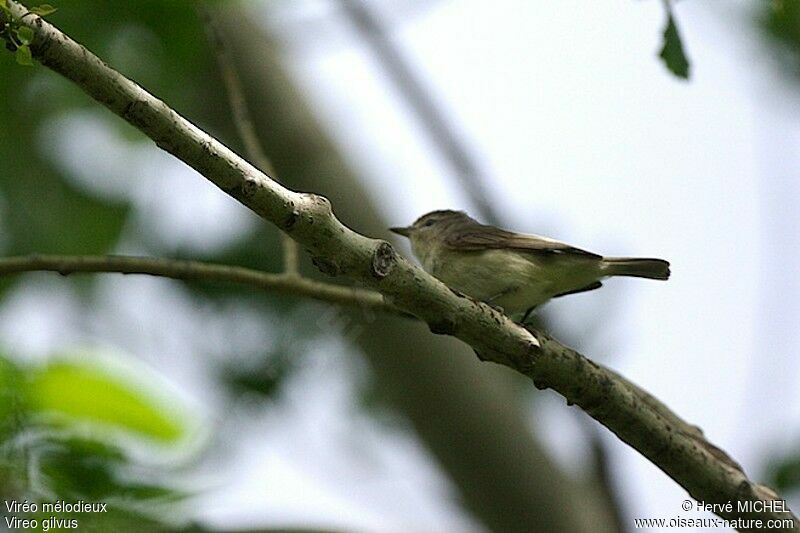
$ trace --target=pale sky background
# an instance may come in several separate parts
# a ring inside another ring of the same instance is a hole
[[[671,260],[673,276],[668,283],[613,279],[601,290],[550,303],[555,332],[573,339],[579,349],[650,391],[742,463],[749,475],[760,476],[766,454],[796,446],[800,435],[800,400],[797,320],[800,315],[800,238],[798,231],[800,121],[794,87],[779,77],[746,12],[748,2],[679,2],[675,10],[693,68],[689,83],[673,78],[656,58],[664,20],[661,2],[628,0],[496,2],[438,0],[401,8],[382,2],[393,36],[484,168],[494,190],[493,198],[515,229],[548,235],[603,254],[657,256]],[[269,410],[254,406],[242,442],[230,441],[235,464],[209,470],[194,481],[211,492],[193,505],[205,519],[218,526],[305,525],[372,531],[472,531],[481,526],[458,510],[452,489],[413,439],[362,414],[351,390],[364,370],[342,353],[350,347],[334,338],[309,341],[307,364],[294,378],[287,394]],[[378,66],[345,22],[334,1],[306,0],[285,5],[278,13],[254,11],[285,35],[289,61],[299,81],[315,98],[321,114],[395,224],[405,224],[433,208],[472,208]],[[180,285],[157,279],[105,277],[99,286],[109,307],[76,317],[77,296],[56,278],[21,287],[0,306],[0,342],[15,352],[38,358],[66,344],[131,353],[164,374],[211,428],[236,424],[217,411],[209,376],[193,362],[192,332],[202,327],[222,355],[233,338],[246,348],[272,342],[290,322],[277,316],[272,324],[255,323],[247,308],[202,309]],[[133,224],[166,251],[181,245],[208,251],[252,227],[252,219],[235,203],[148,143],[133,146],[114,131],[112,115],[99,110],[60,117],[42,136],[57,139],[59,162],[92,193],[132,199],[140,210]],[[701,517],[679,509],[686,491],[606,431],[628,517]],[[583,450],[572,409],[552,392],[543,392],[545,408],[536,411],[541,435],[568,470]],[[186,191],[187,203],[161,202],[157,193],[165,187]],[[85,150],[108,155],[87,163]],[[138,243],[124,243],[122,251],[137,251]]]

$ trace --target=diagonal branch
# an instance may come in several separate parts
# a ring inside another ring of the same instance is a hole
[[[705,440],[701,434],[639,388],[538,331],[528,331],[489,306],[458,294],[396,254],[389,243],[365,237],[345,227],[333,215],[329,201],[317,195],[299,193],[286,189],[175,112],[164,103],[102,62],[99,58],[39,17],[31,16],[21,21],[35,33],[30,48],[35,59],[71,80],[91,96],[154,140],[158,146],[179,158],[238,201],[288,233],[309,251],[319,269],[328,274],[347,276],[381,293],[391,304],[425,321],[433,332],[455,336],[473,347],[482,359],[502,364],[530,377],[538,388],[553,388],[643,454],[701,502],[721,504],[713,510],[740,530],[755,527],[745,520],[779,520],[783,530],[800,530],[800,523],[774,492],[749,480],[740,467],[721,450]],[[27,12],[20,4],[7,0],[13,16],[18,20]],[[746,502],[752,510],[742,510],[736,502]]]
[[[202,262],[144,257],[110,255],[104,256],[32,255],[0,258],[0,275],[39,271],[56,272],[64,276],[76,273],[104,273],[143,274],[180,280],[193,280],[223,282],[245,285],[260,289],[307,297],[336,304],[354,306],[381,312],[402,313],[395,307],[385,302],[381,295],[373,291],[321,282],[285,273],[275,274],[242,267]]]
[[[476,159],[467,147],[463,139],[459,137],[414,70],[411,63],[405,58],[398,47],[394,45],[377,15],[364,0],[339,0],[350,21],[370,46],[371,51],[394,82],[396,87],[412,110],[432,141],[448,162],[455,178],[458,180],[485,222],[497,225],[502,220],[491,201],[491,191],[485,186],[483,173]]]
[[[199,2],[194,5],[197,12],[206,29],[211,46],[215,54],[217,65],[225,88],[232,114],[232,120],[242,141],[247,155],[260,170],[274,177],[275,173],[273,166],[264,151],[255,128],[253,124],[239,76],[235,68],[230,52],[230,48],[224,33],[220,28],[212,13],[208,10],[203,2]],[[284,263],[284,270],[287,274],[294,275],[298,274],[299,250],[296,242],[284,232],[281,233]]]

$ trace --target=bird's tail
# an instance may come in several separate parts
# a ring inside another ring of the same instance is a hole
[[[662,280],[667,280],[670,275],[670,268],[669,262],[661,259],[645,258],[623,258],[605,257],[602,262],[602,266],[605,275],[612,276],[626,276]]]

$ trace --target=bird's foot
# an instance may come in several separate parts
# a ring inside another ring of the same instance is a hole
[[[531,316],[536,308],[536,306],[532,306],[526,310],[522,318],[519,323],[519,324],[524,325],[522,326],[528,325],[527,321]]]
[[[498,312],[502,314],[505,314],[505,312],[504,308],[498,305],[493,304],[487,301],[488,302],[483,302],[486,303],[488,305],[493,309]]]

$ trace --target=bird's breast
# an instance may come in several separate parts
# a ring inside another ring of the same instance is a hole
[[[538,266],[516,252],[505,250],[488,250],[476,252],[457,252],[446,250],[429,254],[422,260],[423,266],[426,270],[449,286],[474,298],[500,306],[508,313],[516,313],[546,301],[552,294],[551,283],[543,276],[539,275]]]

